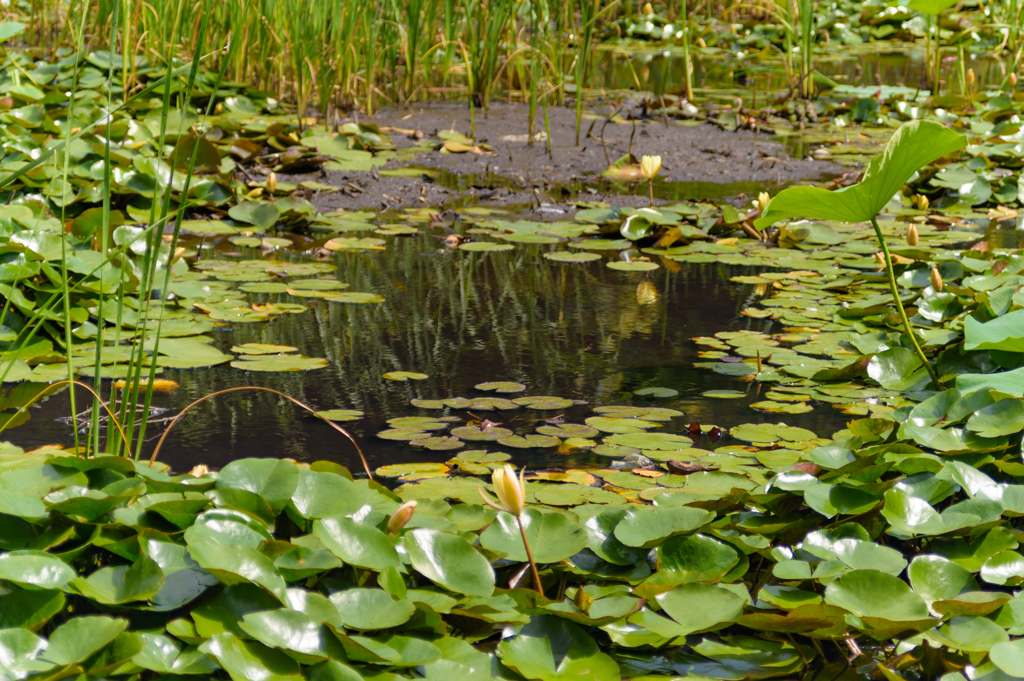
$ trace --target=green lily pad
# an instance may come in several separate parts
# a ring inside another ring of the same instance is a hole
[[[420,373],[403,371],[394,371],[383,374],[383,379],[401,382],[411,380],[423,380],[429,378],[428,375]]]

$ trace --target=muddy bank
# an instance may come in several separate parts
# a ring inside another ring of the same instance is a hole
[[[476,141],[487,153],[442,153],[433,150],[392,160],[379,173],[329,171],[314,178],[342,189],[311,198],[320,210],[422,206],[449,207],[472,205],[519,208],[525,212],[556,215],[574,201],[606,201],[620,205],[647,205],[647,186],[604,180],[599,174],[621,155],[659,154],[664,162],[655,190],[660,202],[699,199],[745,198],[755,192],[801,181],[823,180],[840,174],[844,169],[828,162],[789,158],[780,143],[770,136],[745,130],[729,132],[707,123],[685,125],[677,121],[657,118],[612,122],[606,118],[615,111],[610,105],[590,109],[597,117],[584,118],[578,148],[575,144],[575,111],[562,107],[549,107],[550,149],[544,141],[528,142],[528,108],[521,104],[494,103],[489,112],[475,112]],[[461,102],[430,102],[410,108],[387,109],[362,120],[388,129],[397,150],[414,148],[423,137],[436,138],[437,133],[453,130],[468,136],[471,130],[470,110]],[[421,168],[426,172],[416,176],[389,176],[386,171],[402,168]],[[535,134],[544,132],[543,113],[538,109]],[[287,179],[295,181],[308,176],[293,176]]]

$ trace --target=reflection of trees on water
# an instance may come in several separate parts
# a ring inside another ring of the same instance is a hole
[[[541,258],[547,247],[517,245],[513,251],[496,253],[434,252],[437,241],[420,238],[391,239],[385,252],[337,254],[338,278],[350,284],[349,290],[379,293],[387,301],[374,305],[335,304],[311,299],[309,313],[281,315],[269,324],[235,324],[214,335],[224,350],[241,343],[271,343],[297,347],[302,354],[329,359],[329,369],[299,373],[244,372],[229,367],[168,371],[165,376],[179,382],[182,389],[170,396],[158,396],[154,403],[176,409],[212,392],[240,385],[258,385],[279,390],[318,409],[353,408],[367,412],[363,420],[342,424],[363,440],[368,455],[375,460],[444,460],[448,453],[425,452],[372,437],[390,417],[419,413],[408,400],[471,394],[474,384],[492,379],[525,382],[531,394],[549,394],[601,403],[623,403],[630,391],[648,384],[681,389],[679,398],[657,403],[685,410],[689,418],[714,423],[724,407],[736,411],[737,406],[701,399],[698,391],[723,386],[723,377],[691,366],[697,359],[690,338],[735,328],[767,329],[770,322],[737,315],[750,301],[751,287],[729,283],[729,278],[750,268],[679,263],[679,271],[656,270],[650,277],[660,296],[655,304],[639,305],[636,290],[644,275],[608,270],[602,261],[589,264],[556,264]],[[346,442],[281,398],[255,391],[219,397],[193,409],[168,440],[161,458],[180,468],[201,461],[217,466],[239,456],[278,456],[302,459],[334,458],[351,463]],[[388,382],[380,376],[395,369],[428,373],[427,380],[403,383]],[[260,294],[253,297],[257,302],[294,301],[290,296]]]

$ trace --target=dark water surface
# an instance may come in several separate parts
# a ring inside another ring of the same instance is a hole
[[[668,263],[679,270],[658,269],[649,276],[660,295],[653,304],[639,304],[636,291],[645,275],[607,269],[605,260],[582,264],[557,264],[540,257],[546,246],[519,245],[509,252],[477,253],[444,249],[435,236],[389,238],[386,252],[336,254],[338,277],[354,290],[378,293],[387,299],[376,306],[313,302],[308,313],[282,315],[268,324],[228,324],[215,333],[219,348],[250,342],[294,345],[302,354],[329,359],[330,368],[305,373],[256,373],[227,367],[167,371],[162,375],[182,385],[173,395],[158,395],[155,403],[175,412],[203,395],[241,385],[263,386],[282,391],[318,409],[360,409],[366,417],[344,424],[361,444],[373,467],[388,463],[447,460],[457,452],[432,452],[375,437],[389,417],[441,414],[412,407],[408,400],[485,395],[472,387],[483,381],[510,380],[527,384],[527,395],[552,395],[590,402],[565,413],[566,421],[582,422],[597,404],[665,405],[685,412],[667,430],[684,429],[692,420],[727,427],[746,422],[789,422],[829,435],[848,419],[824,404],[800,416],[761,415],[745,406],[756,399],[759,387],[694,367],[698,349],[690,338],[733,329],[778,330],[770,320],[753,320],[738,313],[756,297],[752,287],[728,282],[730,276],[755,273],[753,268]],[[159,458],[180,471],[201,463],[219,467],[239,457],[288,457],[303,461],[329,459],[360,469],[351,445],[326,425],[270,393],[244,392],[217,397],[193,409],[169,436]],[[53,420],[69,414],[67,391],[32,408],[30,421],[4,434],[23,447],[72,442],[72,429]],[[588,454],[573,459],[537,449],[511,451],[517,459],[536,465],[607,465],[608,459]],[[478,414],[524,433],[532,432],[538,421],[559,413],[519,410]],[[635,389],[657,386],[679,390],[676,398],[657,400],[630,395]],[[703,391],[722,387],[750,391],[746,399],[720,400],[701,397]],[[397,370],[426,373],[429,379],[402,383],[383,380],[382,373]],[[254,301],[286,300],[288,295],[253,294]],[[148,454],[163,429],[154,426]],[[257,257],[259,252],[246,249],[244,257]]]

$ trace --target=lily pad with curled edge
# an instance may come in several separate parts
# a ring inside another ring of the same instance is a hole
[[[634,391],[634,394],[641,396],[648,396],[658,398],[668,398],[677,396],[680,392],[671,388],[657,387],[652,387],[648,388],[645,388]]]
[[[514,245],[507,243],[502,243],[478,241],[473,241],[460,244],[458,249],[473,252],[496,252],[514,250]]]
[[[497,441],[502,438],[512,436],[514,432],[506,428],[494,427],[480,428],[476,426],[467,426],[469,425],[452,429],[451,435],[470,441]]]
[[[239,285],[239,290],[248,293],[266,293],[270,294],[283,293],[288,290],[288,285],[277,282],[250,282]]]
[[[747,393],[735,390],[721,389],[723,390],[710,390],[702,392],[702,396],[715,399],[739,399],[745,397]]]
[[[626,261],[616,260],[606,263],[606,267],[617,271],[640,272],[656,270],[660,267],[657,263],[646,261]]]
[[[399,371],[394,371],[383,374],[383,378],[387,380],[401,382],[411,380],[423,380],[429,378],[429,376],[425,374],[415,372]]]
[[[385,242],[383,239],[369,238],[345,237],[337,237],[326,242],[324,246],[327,250],[336,251],[340,251],[344,250],[349,251],[372,250],[379,251],[385,250]]]
[[[385,465],[376,469],[375,473],[383,477],[394,478],[416,479],[447,474],[449,468],[447,465],[438,463],[424,462],[414,463]]]
[[[537,502],[554,506],[576,506],[586,504],[626,504],[626,499],[616,493],[602,488],[575,484],[550,484],[538,489],[532,487],[533,495]]]
[[[541,426],[536,429],[539,434],[563,439],[572,438],[592,438],[597,436],[600,432],[598,429],[587,425],[566,423],[555,425],[547,425]]]
[[[633,432],[631,433],[620,433],[609,436],[604,439],[605,444],[636,448],[643,450],[680,450],[692,447],[692,441],[687,435],[668,433],[657,433]]]
[[[248,355],[231,362],[231,366],[235,368],[249,371],[270,372],[296,372],[327,368],[330,364],[326,359],[307,357],[299,355]]]
[[[813,432],[802,428],[794,427],[783,424],[742,424],[731,429],[730,435],[737,439],[749,442],[760,442],[769,443],[781,440],[792,442],[811,440],[817,437]]]
[[[596,407],[595,412],[604,416],[614,418],[635,418],[650,421],[668,421],[673,418],[678,416],[682,416],[683,412],[673,409],[654,407],[639,407],[616,405]]]
[[[544,258],[557,262],[568,263],[583,263],[601,259],[602,256],[596,253],[584,251],[580,252],[555,251],[542,254]]]
[[[364,417],[364,412],[357,410],[334,409],[315,412],[317,415],[331,421],[351,421]]]
[[[295,352],[297,348],[290,346],[256,343],[245,343],[245,344],[233,346],[230,351],[240,354],[255,355],[277,354]]]
[[[348,288],[350,284],[332,279],[300,279],[288,283],[289,288],[300,290],[338,290]]]
[[[261,244],[263,240],[259,237],[249,237],[239,236],[229,238],[229,242],[237,246],[245,248],[258,248]]]
[[[501,438],[497,442],[502,446],[526,449],[527,448],[543,448],[557,446],[561,443],[557,437],[533,434],[528,434],[523,436],[513,435]]]
[[[568,399],[549,396],[526,396],[511,400],[517,404],[531,409],[542,410],[560,410],[573,406],[574,402]]]
[[[526,386],[522,384],[514,382],[487,382],[474,385],[475,389],[487,392],[508,393],[514,393],[521,392],[526,390]]]
[[[586,424],[602,432],[609,433],[639,433],[650,428],[657,428],[663,426],[660,423],[631,418],[612,418],[599,416],[597,417],[591,417],[586,419]]]
[[[423,409],[444,409],[446,406],[442,400],[432,400],[414,399],[410,401],[410,405]]]
[[[447,451],[462,448],[466,444],[457,437],[453,436],[433,436],[409,441],[409,445],[425,448],[432,451]]]
[[[380,303],[385,301],[384,297],[377,294],[362,292],[339,292],[321,299],[331,302],[359,304]]]
[[[393,428],[406,429],[414,429],[424,431],[428,431],[443,430],[447,428],[448,424],[434,419],[422,417],[399,417],[397,418],[389,419],[387,423]]]
[[[802,402],[779,402],[768,400],[753,403],[749,406],[753,409],[760,411],[772,413],[779,413],[796,414],[805,413],[813,410],[812,406]]]
[[[507,399],[494,397],[485,397],[481,398],[474,398],[469,400],[469,404],[463,407],[454,407],[467,409],[475,411],[510,410],[520,409],[519,405],[512,401]],[[445,406],[452,406],[449,400],[445,400]]]
[[[388,225],[372,230],[376,233],[381,235],[390,236],[411,235],[419,233],[419,229],[414,227],[403,225]]]
[[[395,428],[378,432],[377,437],[388,440],[403,441],[409,441],[426,438],[430,437],[430,433],[413,428]]]
[[[569,247],[589,250],[624,250],[632,247],[632,243],[624,239],[583,239],[579,241],[569,243]]]

